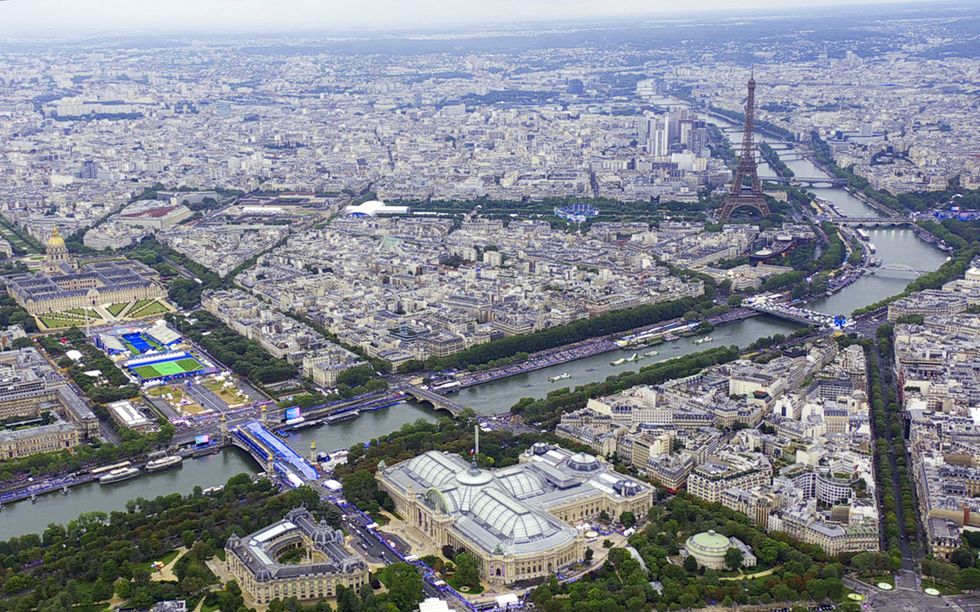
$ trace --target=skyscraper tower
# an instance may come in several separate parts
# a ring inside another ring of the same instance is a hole
[[[756,83],[753,75],[748,82],[748,93],[745,109],[745,120],[742,144],[741,155],[730,192],[725,199],[718,218],[723,221],[729,219],[734,210],[743,207],[755,208],[762,216],[769,216],[770,212],[764,198],[755,160],[754,137],[754,119],[755,89]],[[745,190],[744,182],[749,179],[749,189]]]

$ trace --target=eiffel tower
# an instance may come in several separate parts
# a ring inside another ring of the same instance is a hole
[[[770,212],[763,195],[761,184],[757,171],[754,142],[754,115],[755,89],[756,83],[753,75],[748,82],[748,94],[745,110],[745,120],[742,144],[741,155],[730,192],[725,199],[719,215],[719,220],[723,221],[728,220],[736,209],[744,207],[755,209],[763,217],[769,216]],[[750,182],[750,189],[746,191],[743,184],[747,178]]]

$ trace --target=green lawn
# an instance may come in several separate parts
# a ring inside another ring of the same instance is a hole
[[[134,305],[130,310],[128,314],[129,317],[136,318],[145,317],[168,312],[167,308],[155,300],[141,300]]]
[[[38,316],[38,318],[46,327],[54,329],[61,328],[66,328],[78,325],[81,323],[77,320],[43,316]]]
[[[116,317],[131,303],[128,302],[121,303],[116,303],[106,306],[106,310],[111,314]]]
[[[887,572],[869,572],[857,575],[857,579],[870,585],[876,587],[878,583],[886,583],[894,586],[894,575]]]
[[[945,585],[945,584],[937,582],[929,577],[923,576],[921,582],[923,589],[931,587],[939,590],[942,595],[955,595],[962,594],[960,590],[954,587]]]
[[[189,372],[197,370],[202,369],[202,365],[196,359],[190,358],[184,358],[176,361],[175,364],[181,367],[182,371]]]
[[[133,372],[137,374],[141,379],[147,380],[159,377],[160,375],[154,366],[148,365],[143,366],[132,367]]]
[[[138,366],[132,370],[143,379],[149,379],[166,376],[201,370],[202,366],[197,360],[190,358],[185,358],[177,360]]]
[[[76,315],[83,319],[87,317],[93,319],[101,320],[101,317],[98,312],[92,309],[74,308],[63,312],[69,314]]]
[[[104,322],[102,318],[96,311],[89,309],[76,308],[64,311],[54,312],[36,315],[36,318],[49,328],[62,328],[74,326],[83,327],[86,323],[97,324]]]
[[[451,576],[444,578],[448,584],[458,591],[470,595],[475,595],[483,592],[483,588],[482,585],[464,590],[467,587],[461,587],[456,580],[456,575]]]

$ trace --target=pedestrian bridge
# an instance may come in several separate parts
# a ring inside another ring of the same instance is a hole
[[[318,472],[306,459],[270,431],[260,421],[249,421],[230,430],[230,440],[236,446],[246,451],[262,465],[271,468],[270,476],[277,473],[285,482],[294,487],[299,486],[305,483],[318,480]]]

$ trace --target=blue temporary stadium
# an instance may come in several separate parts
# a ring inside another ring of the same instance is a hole
[[[577,203],[561,207],[555,207],[554,212],[555,216],[566,220],[572,223],[583,223],[599,215],[599,210],[590,204],[581,203]]]
[[[154,348],[143,338],[142,333],[136,332],[134,333],[127,333],[122,335],[122,338],[136,349],[140,353],[146,353]]]

